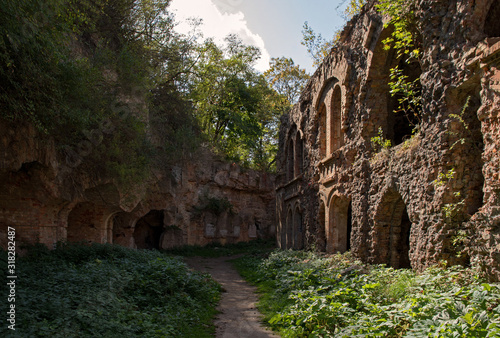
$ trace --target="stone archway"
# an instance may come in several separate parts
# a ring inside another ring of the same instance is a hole
[[[300,210],[298,205],[297,205],[294,210],[293,219],[293,233],[294,239],[293,248],[299,250],[303,249],[303,225],[302,214]]]
[[[333,197],[331,200],[329,210],[329,224],[331,236],[330,243],[327,243],[331,252],[338,252],[343,253],[351,249],[352,218],[351,203],[349,199],[344,197]]]
[[[161,237],[164,230],[164,214],[163,210],[151,210],[149,213],[139,219],[136,223],[133,237],[134,235],[135,244],[138,249],[159,249]]]
[[[124,212],[120,212],[112,215],[112,223],[113,243],[123,246],[131,248],[135,248],[134,233],[134,222],[136,219],[136,217],[129,213]]]
[[[386,193],[380,202],[374,222],[374,227],[373,231],[375,238],[373,238],[372,246],[373,258],[375,263],[383,263],[395,268],[411,268],[410,251],[411,247],[410,238],[412,223],[408,214],[406,206],[401,196],[398,192],[391,190]]]
[[[290,209],[288,209],[286,221],[286,249],[294,248],[293,247],[293,215],[291,207]]]
[[[320,204],[319,208],[318,219],[317,241],[318,248],[321,252],[326,250],[326,209],[325,204],[323,200],[320,200]]]
[[[112,232],[112,227],[110,224],[110,216],[114,213],[107,208],[90,202],[81,202],[74,207],[68,215],[67,238],[67,242],[78,242],[111,243],[113,239],[108,237]]]

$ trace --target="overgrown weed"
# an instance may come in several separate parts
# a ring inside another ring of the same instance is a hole
[[[500,333],[500,284],[489,284],[479,278],[475,271],[457,266],[447,268],[443,263],[418,274],[409,269],[395,269],[380,265],[366,265],[353,259],[349,254],[328,256],[309,252],[289,251],[273,251],[268,258],[244,257],[235,260],[235,266],[246,279],[258,286],[261,297],[258,307],[265,315],[266,323],[285,337],[498,337]]]
[[[52,252],[42,246],[28,247],[26,256],[16,260],[16,326],[15,337],[158,337],[211,337],[215,331],[212,321],[221,291],[220,287],[209,275],[191,271],[181,260],[156,251],[134,250],[112,245],[99,245],[61,244]],[[10,332],[4,324],[0,329],[0,336],[9,337]],[[4,282],[0,288],[3,294],[8,295],[7,286]],[[6,269],[6,257],[2,257],[2,268]]]

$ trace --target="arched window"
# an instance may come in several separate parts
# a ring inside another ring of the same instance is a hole
[[[320,158],[324,158],[326,156],[327,152],[326,145],[327,135],[326,108],[326,104],[322,103],[319,110],[319,131],[318,129],[319,135],[319,152]]]
[[[291,137],[288,141],[287,150],[287,161],[286,165],[287,171],[286,176],[288,181],[292,180],[294,177],[295,156],[295,154],[294,143],[292,138]]]
[[[296,153],[295,160],[295,166],[294,171],[296,176],[302,173],[303,169],[303,141],[299,131],[298,131],[296,135],[295,142],[295,155]]]
[[[342,104],[341,89],[339,85],[335,85],[332,96],[330,118],[330,130],[329,145],[330,147],[329,152],[332,153],[343,146],[344,140],[343,141],[342,124]]]

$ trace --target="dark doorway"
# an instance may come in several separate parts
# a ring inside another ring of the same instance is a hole
[[[352,224],[352,202],[350,202],[348,207],[347,216],[347,238],[346,249],[348,252],[351,248],[351,242]]]
[[[138,249],[160,249],[160,239],[164,229],[163,227],[164,219],[164,212],[161,210],[153,210],[138,220],[135,227],[134,234],[135,243]]]
[[[407,211],[405,206],[403,211],[401,220],[400,229],[401,229],[400,234],[400,239],[398,245],[399,260],[398,267],[401,268],[411,268],[410,257],[409,259],[410,242],[410,238],[411,222],[408,215]]]
[[[492,5],[491,6],[485,21],[484,30],[485,34],[489,37],[500,37],[500,3],[498,0],[494,0]]]

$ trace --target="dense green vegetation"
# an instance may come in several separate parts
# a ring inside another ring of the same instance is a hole
[[[165,253],[176,256],[182,256],[191,257],[195,256],[206,257],[219,257],[243,254],[253,255],[265,257],[276,247],[276,243],[275,239],[258,239],[247,242],[242,242],[227,244],[223,244],[215,242],[203,246],[193,245],[188,245],[164,251]]]
[[[11,332],[13,337],[210,337],[215,331],[211,323],[220,294],[220,286],[207,275],[192,271],[179,259],[154,251],[138,251],[110,245],[100,245],[84,246],[75,244],[62,246],[53,251],[40,247],[31,248],[26,257],[17,259],[16,331],[12,332],[2,325],[0,336],[8,337]],[[2,255],[2,270],[7,271],[5,251]],[[2,282],[1,293],[8,295],[7,284]],[[4,305],[1,313],[7,313]]]
[[[479,278],[476,272],[467,268],[436,266],[419,273],[404,269],[396,270],[379,265],[369,266],[351,258],[349,254],[328,256],[302,251],[275,251],[266,259],[256,256],[245,256],[234,261],[235,265],[245,278],[258,286],[261,294],[259,308],[264,314],[269,325],[286,337],[498,337],[500,333],[500,285],[487,283]]]
[[[203,143],[229,160],[257,169],[273,170],[276,152],[279,117],[288,110],[293,102],[253,67],[261,52],[257,48],[245,45],[235,36],[229,36],[224,46],[217,45],[210,39],[202,40],[195,20],[190,35],[176,33],[174,16],[169,10],[170,0],[21,0],[1,2],[0,45],[0,118],[16,124],[32,124],[44,135],[55,140],[61,154],[72,168],[78,167],[88,172],[96,172],[129,183],[147,179],[150,165],[160,166],[184,159]],[[301,72],[298,90],[308,76]]]

